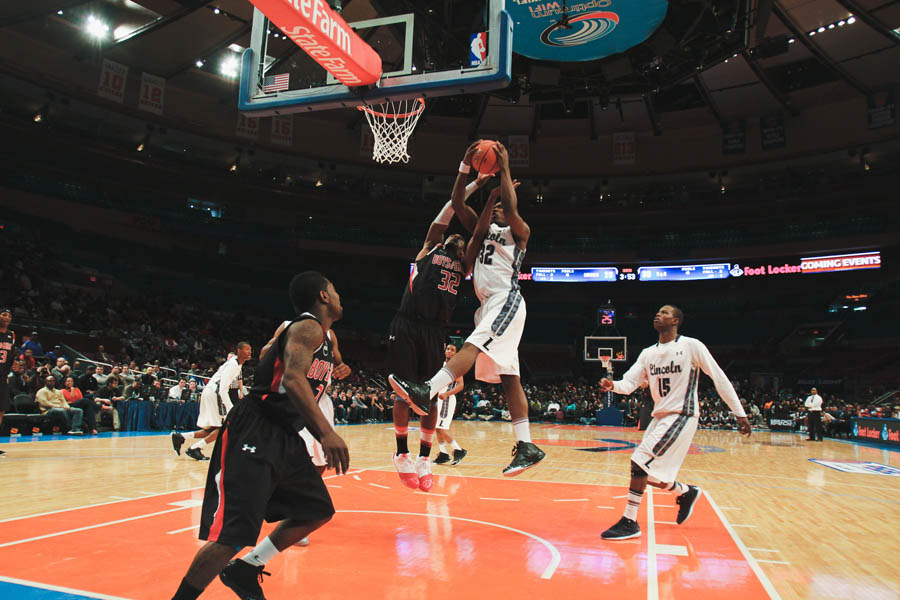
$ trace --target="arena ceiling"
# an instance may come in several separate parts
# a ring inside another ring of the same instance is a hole
[[[703,118],[724,122],[744,115],[778,111],[795,114],[812,105],[856,94],[871,94],[896,83],[900,72],[900,0],[672,0],[664,25],[643,44],[608,59],[583,63],[549,63],[515,56],[513,85],[488,97],[449,97],[430,103],[429,114],[470,119],[476,131],[482,119],[494,118],[519,131],[538,128],[545,119],[585,119],[593,130],[615,126],[616,120],[642,113],[647,128],[677,127],[681,119],[659,116],[687,111],[695,121],[700,107]],[[0,27],[16,30],[87,60],[98,54],[163,77],[170,83],[226,102],[235,99],[234,77],[223,73],[222,63],[249,43],[252,6],[245,0],[37,0],[27,3],[13,2],[0,5]],[[463,52],[472,30],[478,27],[480,1],[469,0],[399,0],[429,26],[419,30],[415,44],[434,45],[432,52]],[[322,70],[283,36],[270,39],[271,73],[292,71],[292,78],[315,80]],[[379,14],[377,0],[336,0],[348,22]],[[85,35],[92,15],[106,31],[94,39]]]

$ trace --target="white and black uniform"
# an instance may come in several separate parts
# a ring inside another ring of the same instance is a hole
[[[221,427],[224,420],[233,405],[232,401],[229,395],[229,388],[236,379],[240,378],[242,369],[235,356],[222,364],[203,389],[201,393],[199,414],[197,424],[198,428]]]
[[[438,410],[438,419],[436,425],[436,429],[449,430],[454,416],[456,401],[456,395],[451,395],[446,398],[437,400]],[[456,384],[455,379],[444,392],[449,391],[454,388]],[[445,361],[444,366],[447,366]]]
[[[475,315],[475,331],[465,340],[483,350],[478,356],[475,369],[476,379],[490,383],[500,383],[500,375],[519,375],[519,363],[518,348],[524,328],[526,313],[525,301],[521,294],[518,277],[525,251],[517,246],[510,227],[502,227],[492,223],[484,241],[481,251],[474,265],[474,287],[481,304]]]
[[[324,388],[318,398],[318,406],[330,425],[334,427],[334,407],[330,396],[324,391],[331,384],[333,368],[326,370],[320,384],[324,384]],[[305,443],[313,464],[317,466],[326,466],[327,464],[322,445],[306,427],[299,432]],[[320,350],[333,361],[333,355],[334,339],[332,331],[328,330],[326,334],[326,340]],[[317,361],[314,360],[308,378],[312,378],[315,373]],[[313,388],[315,394],[319,388]]]
[[[718,393],[738,418],[747,416],[731,383],[703,343],[696,339],[680,335],[666,344],[658,343],[643,350],[634,364],[614,386],[615,393],[629,395],[643,383],[648,383],[654,405],[653,418],[631,460],[641,467],[656,481],[667,483],[673,482],[689,449],[698,424],[699,406],[697,394],[699,375],[701,370],[711,378]]]

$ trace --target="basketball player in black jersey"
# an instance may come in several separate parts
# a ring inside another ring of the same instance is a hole
[[[11,400],[8,387],[8,378],[14,359],[15,333],[9,329],[12,318],[12,311],[8,308],[0,308],[0,424],[2,424],[3,417],[9,408]],[[0,457],[6,453],[0,450]]]
[[[297,315],[278,337],[271,350],[260,360],[250,394],[230,411],[212,455],[203,504],[199,537],[209,541],[197,553],[173,600],[195,600],[216,575],[242,599],[265,600],[260,584],[264,564],[330,520],[335,511],[324,482],[311,461],[305,443],[297,432],[306,426],[322,445],[327,461],[341,475],[349,468],[349,454],[346,444],[335,432],[316,403],[334,367],[332,346],[325,333],[342,314],[340,299],[333,285],[319,272],[307,271],[292,278],[289,294]],[[246,556],[229,562],[242,547],[255,545],[263,520],[279,523],[271,533]]]
[[[455,212],[449,200],[430,225],[422,248],[418,253],[401,301],[401,305],[390,326],[386,371],[413,381],[423,380],[442,367],[444,359],[445,328],[456,306],[458,289],[465,276],[462,262],[465,250],[465,241],[461,235],[453,234],[444,239],[444,234]],[[409,458],[408,439],[409,403],[394,401],[393,416],[397,449],[392,459],[402,482],[409,488],[430,491],[433,486],[430,456],[437,418],[436,412],[420,417],[420,451],[415,463]],[[466,188],[466,198],[485,184],[491,175],[481,176]]]

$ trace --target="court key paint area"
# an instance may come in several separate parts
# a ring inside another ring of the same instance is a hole
[[[268,565],[264,587],[268,598],[334,599],[355,597],[405,599],[451,599],[526,595],[533,598],[599,597],[623,599],[688,598],[777,598],[768,581],[727,526],[721,511],[708,496],[702,497],[688,523],[674,525],[677,508],[668,493],[647,494],[638,519],[645,534],[638,540],[602,542],[598,534],[620,517],[624,501],[621,487],[439,475],[432,494],[415,494],[402,487],[392,472],[360,471],[353,476],[327,479],[339,514],[312,538],[309,546],[288,549]],[[98,598],[158,599],[170,597],[199,545],[194,527],[199,521],[202,490],[196,489],[6,521],[0,530],[0,596],[25,599]],[[230,599],[235,595],[215,581],[202,597]]]

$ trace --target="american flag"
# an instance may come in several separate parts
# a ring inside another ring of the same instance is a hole
[[[287,90],[289,89],[289,85],[290,73],[285,73],[272,76],[265,77],[263,81],[263,93],[269,93]]]

